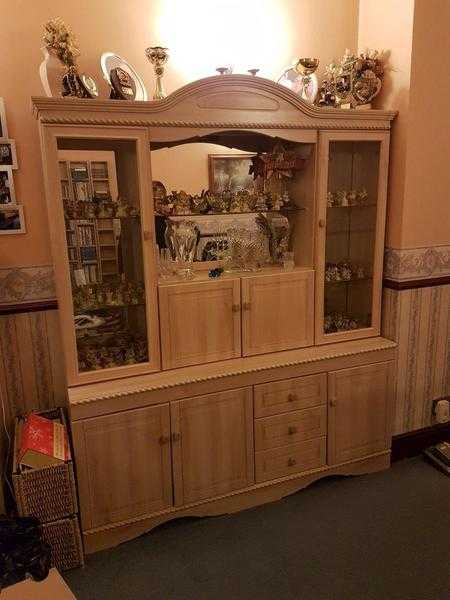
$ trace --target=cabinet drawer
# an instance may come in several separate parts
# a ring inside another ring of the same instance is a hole
[[[255,450],[263,450],[284,446],[306,440],[326,435],[327,419],[327,409],[325,405],[309,409],[291,412],[284,414],[255,420]]]
[[[324,466],[326,463],[326,437],[321,437],[285,447],[256,452],[255,469],[257,483],[297,473],[303,471]]]
[[[284,380],[265,384],[256,385],[254,389],[255,417],[264,417],[297,410],[311,407],[326,404],[326,391],[327,381],[325,372],[320,374]]]

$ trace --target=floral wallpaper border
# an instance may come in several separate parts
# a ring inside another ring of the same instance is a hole
[[[56,294],[53,267],[50,265],[36,266],[9,268],[0,268],[0,304],[16,304],[35,301],[55,300]]]
[[[403,249],[386,248],[384,260],[384,277],[391,279],[400,281],[412,279],[425,279],[446,276],[450,276],[450,245]]]

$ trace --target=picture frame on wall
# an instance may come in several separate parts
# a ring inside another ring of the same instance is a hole
[[[0,167],[0,205],[11,204],[16,204],[16,200],[12,167]]]
[[[16,148],[15,141],[11,139],[3,138],[0,141],[0,166],[8,166],[14,169],[18,168]]]
[[[8,132],[6,119],[5,104],[3,98],[0,98],[0,138],[8,138]]]
[[[245,153],[240,154],[208,154],[209,168],[209,189],[214,192],[221,193],[227,191],[234,192],[242,190],[253,191],[255,186],[253,176],[249,174],[249,170],[252,163],[252,158],[256,154]]]
[[[14,204],[9,204],[5,205],[0,205],[0,235],[21,234],[26,233],[26,232],[23,208],[21,205]]]

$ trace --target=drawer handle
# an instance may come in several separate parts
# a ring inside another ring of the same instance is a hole
[[[168,436],[161,436],[159,439],[159,444],[162,446],[170,442],[170,437]]]
[[[297,433],[298,432],[298,428],[295,426],[289,426],[288,429],[288,433],[289,435],[293,435]]]
[[[171,438],[172,438],[172,442],[178,442],[181,438],[181,434],[178,432],[173,432]]]
[[[297,396],[295,394],[291,393],[289,393],[288,396],[288,402],[293,402],[297,400]]]
[[[240,305],[238,304],[233,304],[232,307],[232,312],[236,313],[240,311]]]
[[[289,466],[295,466],[296,464],[296,460],[293,458],[289,458],[287,464]]]

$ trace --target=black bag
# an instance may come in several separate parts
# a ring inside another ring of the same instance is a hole
[[[42,530],[39,520],[33,517],[11,518],[0,516],[0,589],[23,580],[29,575],[35,580],[40,581],[46,578],[50,569],[51,555],[51,548],[42,538]]]

